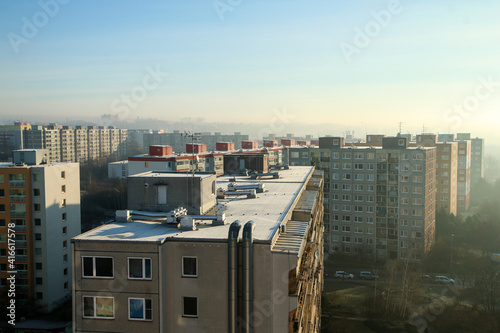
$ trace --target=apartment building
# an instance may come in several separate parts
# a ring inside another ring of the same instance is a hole
[[[14,125],[0,125],[0,147],[6,150],[9,149],[9,150],[22,149],[24,148],[24,141],[23,130],[28,130],[32,127],[29,123],[19,122],[15,122]]]
[[[59,129],[54,125],[52,124],[48,126],[36,125],[32,126],[31,130],[24,130],[25,144],[25,149],[47,149],[49,153],[49,160],[52,162],[61,162],[61,149]]]
[[[458,158],[457,193],[457,204],[459,213],[464,212],[469,208],[470,204],[471,175],[471,163],[472,159],[471,150],[472,149],[471,140],[462,140],[458,142]]]
[[[87,131],[86,127],[82,126],[76,126],[74,130],[75,154],[75,161],[82,163],[82,162],[86,162],[89,158],[88,138]]]
[[[445,142],[436,144],[437,152],[436,159],[437,157],[436,166],[436,187],[437,191],[436,198],[436,207],[437,211],[443,210],[450,214],[454,214],[456,216],[458,212],[458,142]]]
[[[325,246],[330,253],[337,252],[362,256],[382,261],[400,258],[404,259],[421,260],[434,241],[435,213],[436,149],[431,147],[410,147],[407,137],[372,136],[369,142],[376,144],[381,140],[382,146],[346,146],[342,137],[323,137],[319,139],[319,148],[305,147],[290,147],[290,165],[307,165],[311,163],[325,172],[325,199],[324,203],[325,215]]]
[[[30,308],[36,307],[38,311],[49,312],[71,297],[71,272],[70,239],[81,232],[80,209],[79,167],[77,163],[62,163],[46,164],[47,150],[22,150],[14,152],[14,164],[1,164],[0,172],[0,293],[6,294],[7,283],[6,278],[12,275],[6,271],[16,271],[16,306]],[[7,236],[9,224],[15,224],[15,269],[7,269]]]
[[[484,178],[484,167],[485,169],[484,160],[484,155],[485,147],[484,149],[485,140],[481,138],[472,138],[471,141],[471,182],[474,183],[478,181],[479,179]]]
[[[89,160],[97,160],[101,157],[100,150],[100,135],[99,131],[96,126],[87,126],[87,138],[88,156]]]
[[[172,133],[163,133],[156,131],[152,133],[143,133],[143,142],[144,152],[147,153],[149,146],[156,145],[167,145],[172,146],[173,150],[177,152],[185,152],[186,145],[193,142],[193,138],[186,134],[175,129]],[[234,134],[222,134],[219,132],[211,133],[204,132],[200,133],[194,133],[195,136],[194,141],[195,143],[199,142],[207,145],[207,151],[213,151],[217,150],[216,145],[217,142],[231,142],[235,143],[235,149],[241,149],[241,141],[249,140],[249,136],[241,134],[240,132],[234,132]]]
[[[60,158],[60,162],[76,162],[75,151],[75,133],[71,126],[63,126],[60,130],[60,145],[61,149]]]
[[[179,210],[165,214],[159,213],[177,206],[186,195],[185,186],[172,186],[173,182],[187,182],[184,174],[148,173],[134,177],[134,190],[129,189],[129,204],[134,203],[136,210],[117,212],[117,222],[104,225],[73,238],[73,327],[76,332],[288,332],[320,332],[323,247],[322,239],[323,231],[323,175],[312,167],[295,167],[280,172],[280,179],[253,180],[248,177],[237,177],[237,184],[246,187],[263,184],[266,191],[249,198],[243,193],[231,199],[216,199],[216,188],[226,189],[234,181],[227,176],[216,179],[215,175],[198,175],[193,187],[200,197],[199,216],[186,216]],[[216,215],[206,215],[216,207]]]
[[[106,128],[103,126],[99,126],[98,128],[99,150],[99,158],[104,159],[111,155],[110,134],[110,130]]]

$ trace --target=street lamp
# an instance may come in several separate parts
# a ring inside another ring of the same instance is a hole
[[[452,267],[453,263],[453,242],[454,234],[451,234],[451,247],[450,251],[451,249],[450,258],[450,277],[454,276],[453,275],[453,265]]]

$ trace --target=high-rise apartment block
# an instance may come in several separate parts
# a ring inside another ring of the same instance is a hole
[[[370,136],[372,145],[366,146],[345,145],[343,137],[323,137],[319,139],[319,148],[307,147],[290,147],[290,165],[307,165],[311,163],[325,172],[325,243],[327,251],[359,255],[383,261],[401,258],[421,260],[434,241],[435,221],[436,169],[436,148],[428,147],[410,147],[407,137]],[[381,141],[381,146],[376,144]]]
[[[80,208],[79,165],[75,163],[42,164],[47,160],[48,150],[23,150],[14,152],[14,164],[7,163],[0,165],[0,293],[7,295],[7,283],[6,278],[15,275],[16,293],[15,297],[16,305],[20,307],[36,307],[40,311],[49,312],[71,297],[71,272],[70,239],[81,233]],[[15,259],[14,270],[9,266],[6,255],[8,245],[15,245]],[[8,243],[7,234],[13,230],[15,243]]]
[[[254,180],[246,176],[237,177],[235,185],[233,176],[217,178],[212,174],[196,174],[194,179],[181,173],[147,173],[131,177],[135,180],[129,183],[129,202],[135,211],[117,211],[117,222],[104,225],[73,238],[73,327],[76,332],[294,332],[319,332],[323,278],[323,174],[308,166],[281,170],[279,178]],[[191,210],[197,215],[185,215],[181,209],[172,210],[192,195],[199,208]],[[224,190],[227,195],[216,199],[217,188]],[[259,187],[264,191],[252,195],[249,191]],[[238,193],[237,185],[245,189]]]
[[[94,160],[107,158],[111,155],[116,158],[122,158],[127,156],[127,138],[128,131],[125,129],[118,129],[112,126],[106,128],[102,126],[98,128],[94,126],[77,126],[73,129],[72,126],[58,126],[54,124],[48,126],[17,123],[13,126],[0,126],[0,145],[6,150],[25,149],[48,149],[49,157],[51,162],[84,162],[88,160]]]

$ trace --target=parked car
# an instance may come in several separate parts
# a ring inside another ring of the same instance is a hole
[[[359,275],[361,279],[372,280],[373,280],[379,277],[378,276],[369,271],[361,271]]]
[[[333,276],[336,278],[343,278],[352,279],[354,278],[353,274],[348,273],[344,271],[336,271],[335,275]]]
[[[449,283],[454,284],[455,282],[454,280],[445,276],[435,276],[435,280],[434,281],[438,283],[442,283],[445,284]]]
[[[422,275],[421,278],[422,281],[425,282],[432,282],[432,280],[431,276],[426,274],[427,275]]]

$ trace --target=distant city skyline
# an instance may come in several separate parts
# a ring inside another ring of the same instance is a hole
[[[443,133],[470,132],[473,136],[485,137],[487,144],[500,138],[494,125],[500,124],[500,76],[498,63],[500,27],[497,17],[500,4],[490,0],[478,1],[364,1],[353,3],[322,1],[313,3],[304,1],[201,1],[160,3],[153,1],[96,1],[42,0],[38,2],[3,1],[0,13],[0,30],[4,37],[0,43],[0,59],[3,69],[0,81],[0,123],[15,120],[46,122],[81,120],[99,123],[103,114],[119,115],[121,119],[154,118],[173,121],[202,118],[211,123],[258,123],[274,132],[286,133],[304,123],[304,133],[325,135],[330,123],[334,135],[353,129],[359,137],[367,133],[397,134],[399,121],[403,122],[403,133],[438,132]]]

